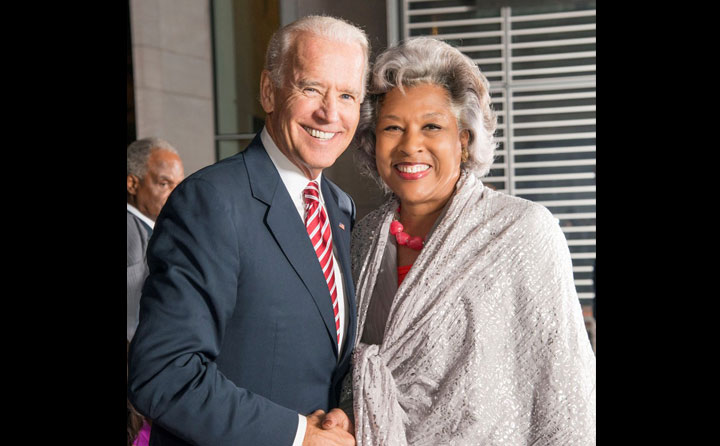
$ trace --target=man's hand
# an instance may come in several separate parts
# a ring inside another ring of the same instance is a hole
[[[325,412],[321,410],[317,410],[306,417],[307,421],[307,425],[305,435],[303,441],[303,446],[319,446],[323,445],[340,446],[355,446],[355,441],[354,435],[344,430],[338,425],[334,427],[324,428],[321,425],[325,417]],[[332,424],[342,420],[340,414],[335,414],[331,419]],[[333,409],[332,413],[335,411],[341,409]]]
[[[338,427],[347,432],[354,435],[354,425],[353,421],[349,419],[346,413],[342,410],[338,408],[334,408],[326,415],[322,423],[322,429],[331,429],[337,426]]]

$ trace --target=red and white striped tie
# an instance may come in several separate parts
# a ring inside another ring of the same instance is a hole
[[[338,302],[338,296],[335,279],[331,229],[329,220],[319,198],[319,187],[316,181],[310,181],[304,191],[304,198],[306,214],[305,221],[307,231],[312,243],[319,261],[330,292],[334,313],[338,346],[340,341],[340,326]]]

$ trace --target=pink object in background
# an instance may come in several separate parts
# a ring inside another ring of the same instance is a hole
[[[133,443],[133,446],[149,446],[149,442],[151,427],[145,420],[142,427],[139,432],[137,437]]]

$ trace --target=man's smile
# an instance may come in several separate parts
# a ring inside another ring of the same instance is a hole
[[[324,132],[320,130],[312,128],[306,126],[302,126],[304,130],[305,130],[313,137],[317,139],[326,140],[328,140],[332,138],[338,132]]]

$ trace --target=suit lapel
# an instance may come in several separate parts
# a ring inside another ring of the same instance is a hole
[[[319,263],[303,223],[272,162],[263,147],[258,134],[247,150],[243,151],[253,196],[269,206],[265,219],[265,223],[289,262],[309,292],[315,305],[320,313],[328,334],[331,338],[334,351],[337,356],[337,347],[334,318],[329,291]]]

